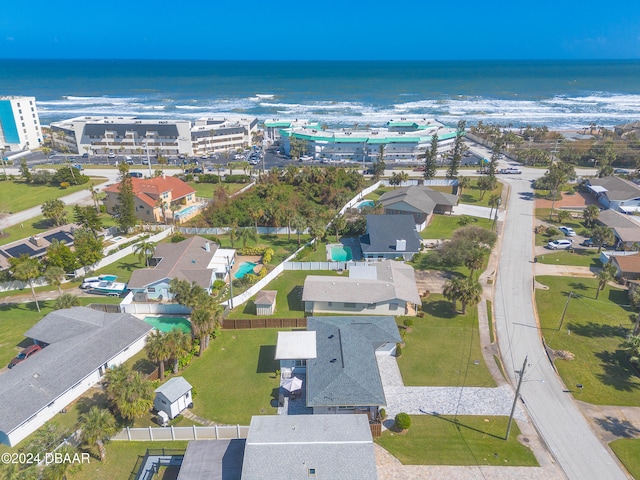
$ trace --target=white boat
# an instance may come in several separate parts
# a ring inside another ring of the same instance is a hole
[[[104,295],[116,297],[121,296],[127,289],[127,283],[120,282],[106,281],[102,281],[97,284],[92,286],[88,292],[88,293]]]

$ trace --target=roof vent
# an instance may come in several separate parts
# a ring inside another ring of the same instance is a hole
[[[406,240],[404,239],[397,239],[396,242],[396,251],[405,251],[406,249]]]
[[[335,358],[334,358],[330,360],[330,363],[334,363],[338,360]]]
[[[206,242],[205,242],[204,246],[204,250],[208,252],[210,252],[210,245],[208,241]]]

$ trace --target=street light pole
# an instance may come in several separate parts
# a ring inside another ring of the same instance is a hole
[[[569,302],[572,297],[573,293],[573,291],[570,291],[562,313],[561,320],[558,329],[559,332],[562,328],[562,327]]]
[[[518,398],[524,375],[525,369],[527,365],[528,356],[526,356],[523,363],[522,370],[521,368],[519,379],[514,398],[509,418],[505,440],[509,440],[510,431],[516,406]]]
[[[230,296],[229,301],[229,305],[230,309],[233,309],[233,280],[231,274],[231,265],[230,261],[229,256],[226,256],[227,264],[227,273],[229,278]]]

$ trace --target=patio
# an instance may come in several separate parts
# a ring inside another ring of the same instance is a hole
[[[302,387],[298,390],[291,392],[282,387],[283,383],[290,379],[282,376],[281,375],[278,408],[278,415],[309,415],[313,413],[312,408],[306,406],[306,375],[297,373],[294,375],[302,380]]]

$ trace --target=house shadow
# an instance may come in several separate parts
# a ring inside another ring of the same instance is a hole
[[[137,371],[144,375],[148,375],[154,372],[158,367],[155,363],[145,358],[140,358],[142,359],[137,360],[133,366],[133,370]]]
[[[302,300],[303,286],[299,285],[295,285],[287,294],[287,299],[288,307],[289,311],[298,311],[303,312]]]
[[[86,395],[80,397],[75,403],[76,408],[79,415],[83,415],[89,412],[89,411],[93,406],[97,406],[101,408],[107,408],[108,404],[107,395],[103,392],[97,392],[90,396]]]
[[[628,360],[626,356],[626,352],[622,350],[617,350],[614,352],[605,351],[597,353],[595,356],[601,360],[604,373],[598,374],[597,378],[605,385],[611,386],[620,391],[631,392],[636,392],[640,390],[640,385],[631,381],[633,378],[637,378],[638,374],[634,367]]]
[[[279,362],[274,359],[276,349],[276,345],[261,345],[258,358],[256,373],[275,373],[276,370],[279,369]]]
[[[617,437],[622,438],[636,438],[640,437],[640,430],[631,423],[632,422],[609,416],[602,418],[596,418],[594,419],[597,425],[604,430],[611,433]]]
[[[608,295],[608,299],[612,302],[616,304],[620,307],[628,311],[632,311],[629,305],[630,301],[629,296],[627,290],[609,289]]]
[[[252,300],[250,300],[245,303],[245,305],[243,309],[243,314],[250,315],[257,315],[256,307],[255,306],[255,302]]]

